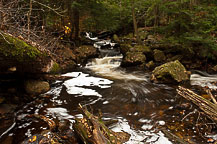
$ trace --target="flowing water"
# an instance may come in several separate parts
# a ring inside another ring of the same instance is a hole
[[[136,70],[124,69],[119,67],[123,56],[119,55],[94,59],[85,66],[62,75],[70,78],[67,80],[58,80],[53,83],[50,91],[42,95],[44,99],[43,101],[39,99],[27,104],[21,109],[16,112],[16,119],[6,131],[2,132],[0,142],[2,143],[15,144],[19,143],[31,135],[39,133],[47,128],[46,124],[36,120],[26,118],[27,115],[32,114],[41,114],[55,121],[62,121],[66,120],[70,122],[69,128],[72,128],[75,117],[82,117],[77,108],[79,103],[93,109],[93,113],[96,114],[99,109],[103,112],[103,119],[107,120],[112,119],[118,120],[118,122],[110,127],[113,131],[125,131],[131,135],[130,139],[127,144],[149,143],[154,144],[164,144],[179,143],[166,134],[163,130],[167,130],[187,140],[192,143],[206,143],[206,140],[200,137],[195,126],[191,124],[190,118],[184,118],[189,113],[195,111],[195,107],[190,106],[185,109],[185,104],[188,105],[187,101],[180,96],[177,95],[176,90],[177,86],[158,84],[154,84],[149,81],[150,74],[143,71]],[[212,88],[216,89],[215,85],[211,85],[210,81],[217,81],[217,76],[210,76],[206,77],[195,73],[191,78],[192,85],[207,85]]]

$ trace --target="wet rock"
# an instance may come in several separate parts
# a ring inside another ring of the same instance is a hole
[[[37,135],[34,135],[24,140],[21,144],[50,144],[50,140],[46,137],[42,135],[38,134],[35,134]]]
[[[4,115],[5,114],[14,112],[14,111],[17,107],[17,105],[11,104],[1,104],[0,107],[0,115]]]
[[[131,48],[134,48],[129,44],[125,44],[127,43],[123,44],[120,45],[120,49],[121,53],[125,55]]]
[[[5,98],[4,97],[0,97],[0,104],[2,104],[4,102]]]
[[[150,69],[154,67],[154,65],[155,65],[153,61],[149,61],[146,65],[146,67]]]
[[[217,65],[213,67],[212,70],[215,72],[217,72]]]
[[[154,60],[157,62],[161,62],[166,60],[166,57],[163,51],[155,49],[154,52],[153,56],[154,54]]]
[[[127,52],[126,55],[123,60],[122,65],[125,66],[133,66],[140,65],[144,64],[146,60],[146,56],[141,52]]]
[[[169,62],[160,66],[155,68],[152,72],[151,81],[158,83],[159,82],[166,83],[177,82],[188,81],[190,78],[190,72],[186,71],[185,67],[177,60],[175,61]]]
[[[170,55],[172,56],[166,56],[168,57],[167,61],[170,62],[168,61],[173,61],[177,60],[181,61],[183,57],[182,55],[174,55],[176,56]]]
[[[82,46],[81,46],[75,50],[76,55],[76,59],[77,63],[83,63],[87,61],[87,59],[92,58],[96,56],[97,56],[97,52],[96,48],[92,47],[94,46],[88,45],[84,45]]]
[[[119,43],[120,43],[120,38],[115,34],[114,33],[113,38],[114,42]]]
[[[146,43],[151,44],[155,44],[157,41],[154,35],[148,35],[146,40],[145,41]]]
[[[27,80],[25,83],[25,90],[28,94],[32,95],[36,95],[41,94],[47,92],[50,88],[50,87],[49,83],[45,81],[35,80]]]

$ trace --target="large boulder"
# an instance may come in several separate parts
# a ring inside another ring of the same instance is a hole
[[[155,82],[156,83],[166,83],[179,82],[177,83],[190,80],[190,72],[186,71],[185,67],[177,60],[175,61],[169,62],[160,66],[155,68],[152,72],[151,81]]]
[[[49,91],[50,87],[49,83],[45,81],[35,80],[27,80],[25,83],[25,90],[28,94],[33,95],[38,95],[46,92]]]
[[[166,57],[163,51],[156,49],[155,48],[154,52],[153,56],[154,54],[154,60],[157,62],[161,62],[166,60]]]
[[[38,46],[33,46],[33,44],[30,44],[24,41],[24,39],[21,39],[5,33],[0,35],[0,67],[1,71],[0,72],[7,72],[11,67],[15,67],[17,72],[26,73],[44,73],[49,72],[53,64],[52,58],[49,55],[46,51],[39,50]]]

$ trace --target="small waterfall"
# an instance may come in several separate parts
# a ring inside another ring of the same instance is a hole
[[[202,87],[206,87],[206,86],[210,88],[211,89],[217,90],[217,75],[211,75],[204,72],[198,71],[195,72],[197,73],[192,74],[190,78],[191,84],[192,85],[197,85]]]
[[[113,79],[132,80],[143,81],[147,81],[147,75],[141,74],[136,73],[130,74],[119,68],[123,57],[119,49],[116,45],[119,45],[115,43],[114,43],[110,40],[95,40],[98,38],[91,38],[90,35],[85,36],[91,40],[94,39],[95,43],[94,42],[94,47],[98,49],[101,54],[101,57],[103,58],[96,58],[90,62],[88,64],[87,62],[86,68],[91,70],[95,72],[97,74]]]

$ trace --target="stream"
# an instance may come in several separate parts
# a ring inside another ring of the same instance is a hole
[[[97,114],[99,109],[102,111],[104,120],[118,120],[118,122],[109,127],[116,132],[124,131],[131,135],[130,140],[126,144],[150,143],[153,144],[169,144],[178,143],[169,137],[163,132],[163,128],[177,135],[181,135],[184,139],[188,139],[190,143],[208,143],[205,139],[200,136],[194,124],[190,122],[191,117],[185,118],[188,113],[194,112],[196,108],[183,98],[176,93],[177,85],[154,84],[149,81],[150,73],[139,70],[129,68],[125,69],[119,67],[121,63],[122,55],[117,55],[117,51],[110,48],[106,50],[111,52],[109,55],[94,59],[88,62],[86,66],[75,69],[71,72],[62,75],[70,78],[66,80],[58,80],[52,83],[50,91],[42,95],[44,100],[39,99],[27,104],[16,112],[16,120],[11,125],[11,127],[0,134],[0,143],[5,144],[15,144],[20,143],[26,138],[47,129],[49,127],[44,123],[37,120],[33,120],[25,117],[30,114],[40,114],[58,122],[66,120],[70,122],[69,128],[71,129],[76,117],[83,117],[78,110],[78,103],[92,109],[94,114]],[[217,75],[206,76],[198,73],[191,76],[191,86],[194,90],[193,85],[208,86],[213,89],[217,89],[217,86],[211,84],[211,82],[217,81]]]

